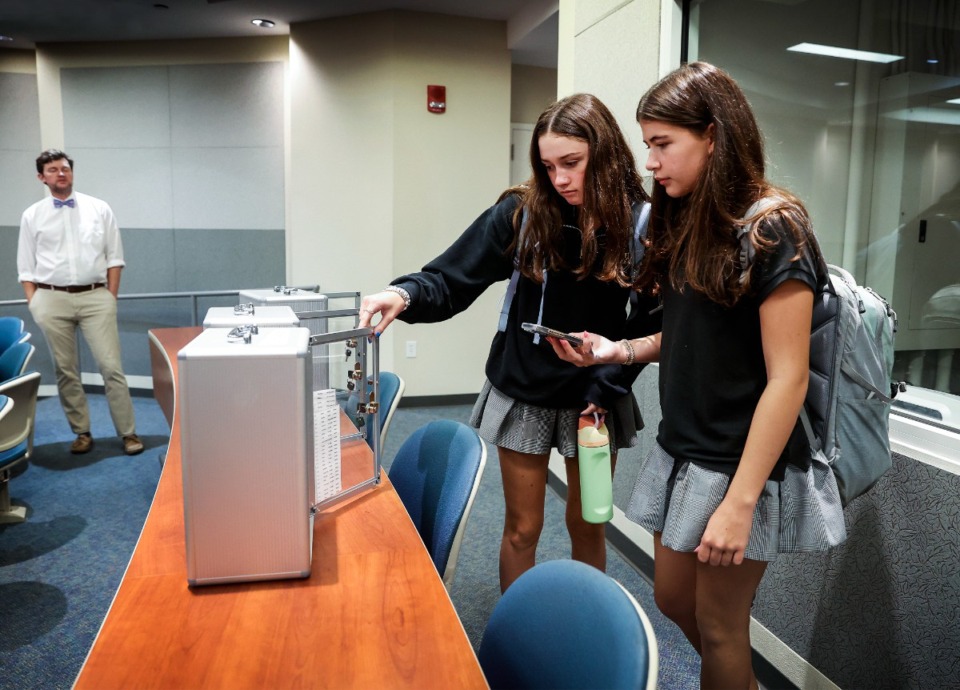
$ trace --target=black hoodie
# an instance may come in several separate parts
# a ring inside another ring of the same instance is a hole
[[[582,408],[590,401],[606,409],[628,392],[643,366],[601,365],[581,369],[558,358],[547,341],[534,342],[534,335],[521,329],[522,322],[535,322],[565,332],[588,330],[614,340],[638,337],[660,331],[660,315],[648,313],[657,306],[655,300],[641,297],[637,308],[627,317],[630,289],[592,277],[579,280],[569,271],[549,271],[545,287],[520,275],[505,331],[494,334],[485,374],[495,388],[520,402],[551,408]],[[519,201],[513,194],[482,213],[448,249],[417,273],[401,276],[391,283],[409,291],[412,304],[398,317],[409,324],[443,321],[466,309],[493,283],[509,279],[514,271],[514,255],[506,253],[514,238],[512,218]],[[563,226],[563,256],[569,266],[579,266],[581,235],[573,224]],[[602,248],[604,232],[599,231],[598,243]],[[538,318],[543,296],[543,319]],[[571,206],[569,216],[575,217]]]

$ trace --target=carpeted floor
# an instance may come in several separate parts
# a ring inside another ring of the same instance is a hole
[[[29,507],[26,523],[0,526],[0,689],[51,690],[71,687],[121,579],[148,510],[160,473],[159,459],[166,446],[168,429],[158,405],[150,398],[134,398],[139,431],[148,449],[140,456],[124,457],[118,439],[113,437],[105,400],[100,394],[90,396],[97,444],[91,454],[75,457],[68,452],[72,436],[55,397],[39,403],[35,459],[11,484],[12,503]],[[497,565],[503,506],[501,479],[495,449],[488,446],[488,462],[463,543],[451,596],[474,648],[478,648],[486,622],[499,597]],[[659,688],[666,690],[698,688],[699,659],[676,627],[656,611],[650,586],[631,565],[610,548],[607,572],[631,591],[649,615],[656,632],[660,655]],[[395,414],[382,457],[387,468],[399,445],[412,431],[435,418],[467,419],[470,406],[400,408]],[[563,520],[564,502],[551,490],[547,490],[545,526],[538,551],[538,561],[569,557],[569,543]]]
[[[159,455],[166,447],[169,429],[154,399],[134,398],[138,431],[147,448],[140,456],[123,456],[120,440],[115,437],[103,396],[90,396],[95,446],[89,454],[74,457],[68,450],[73,438],[56,398],[39,401],[34,455],[27,468],[9,482],[12,503],[28,507],[25,523],[0,525],[0,688],[51,690],[70,687],[95,637],[124,572],[146,516],[160,473]]]

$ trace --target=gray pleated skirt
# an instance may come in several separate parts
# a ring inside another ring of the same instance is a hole
[[[845,541],[846,532],[839,492],[833,473],[822,454],[818,452],[806,471],[788,464],[783,481],[767,481],[755,508],[751,531],[745,553],[747,559],[773,562],[779,553],[791,553],[824,551]],[[690,462],[677,462],[657,443],[642,464],[625,514],[631,520],[652,532],[660,532],[663,546],[679,552],[692,552],[699,544],[708,521],[724,497],[732,477],[723,473],[712,471]]]
[[[562,456],[569,458],[577,458],[577,434],[579,413],[583,409],[561,408],[546,408],[524,403],[513,399],[494,388],[490,382],[486,381],[472,411],[470,423],[484,440],[496,446],[524,453],[537,454],[548,454],[554,446]],[[637,443],[637,432],[644,427],[638,404],[631,393],[620,398],[604,417],[610,436],[611,452],[616,453],[618,448],[631,447]]]

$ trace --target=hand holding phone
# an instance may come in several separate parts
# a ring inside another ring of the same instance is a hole
[[[565,340],[572,344],[575,347],[579,347],[583,342],[582,338],[534,323],[525,322],[521,324],[521,328],[526,331]]]

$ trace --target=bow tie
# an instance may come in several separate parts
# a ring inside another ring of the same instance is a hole
[[[55,198],[53,201],[55,208],[61,208],[65,206],[72,208],[76,207],[75,206],[75,199],[71,198],[64,201]]]

